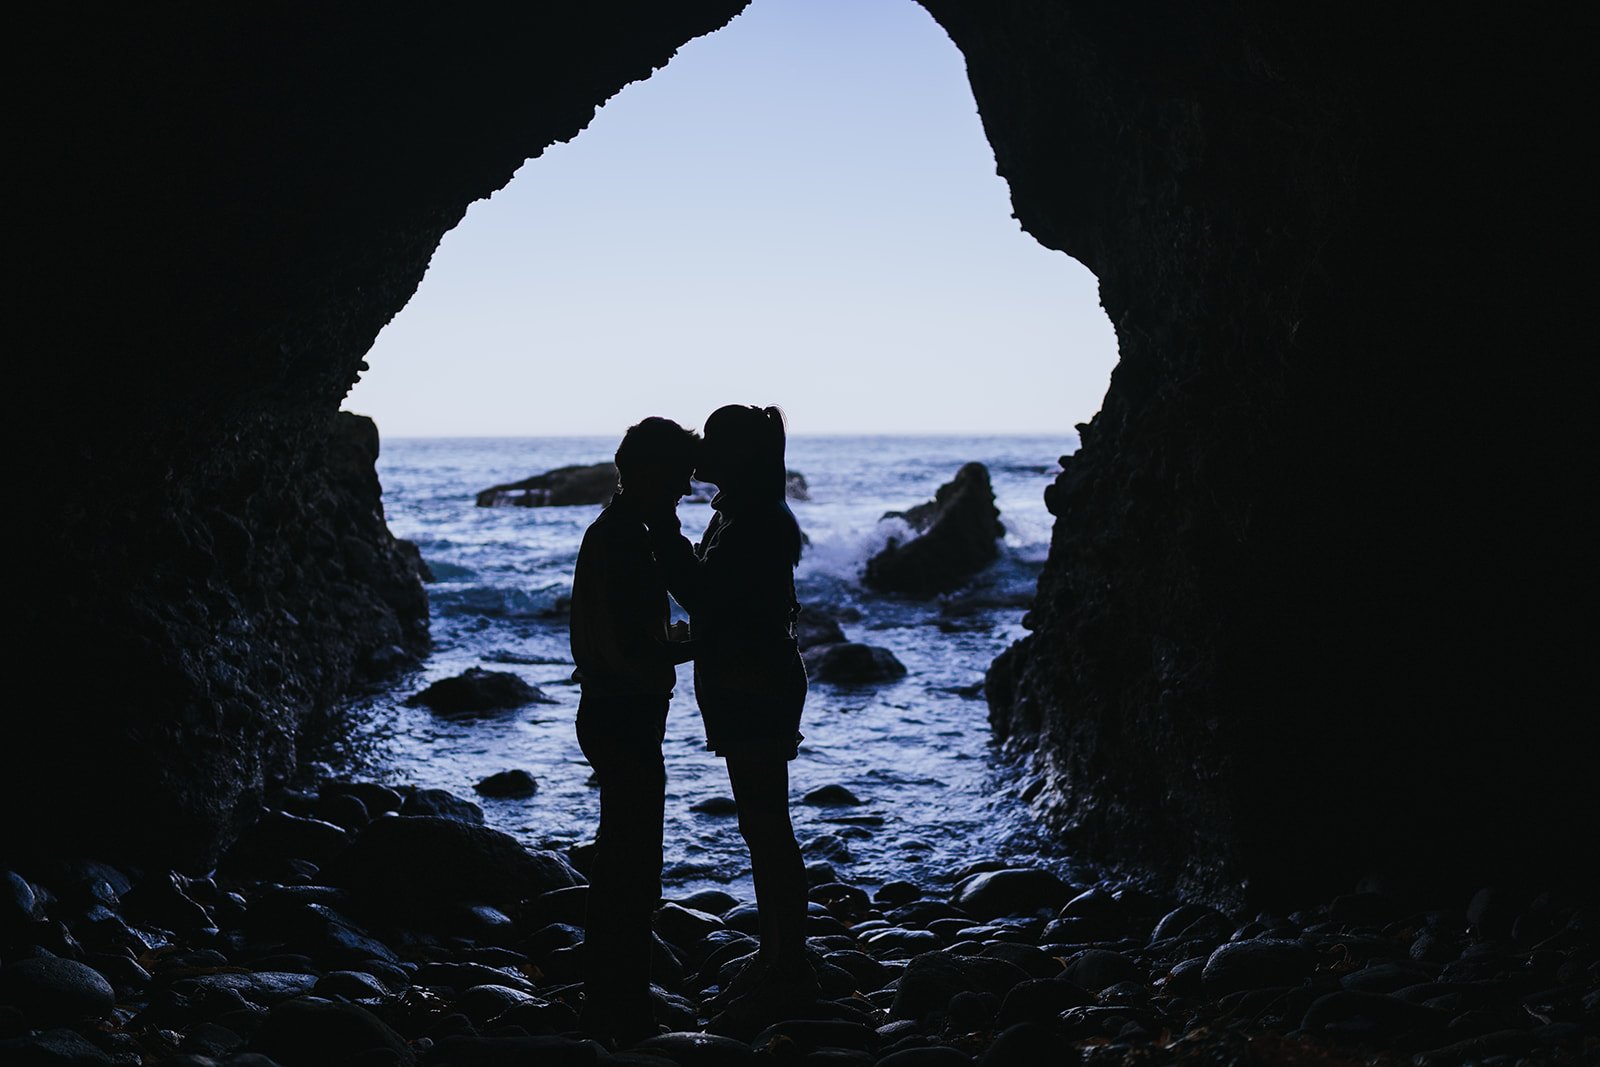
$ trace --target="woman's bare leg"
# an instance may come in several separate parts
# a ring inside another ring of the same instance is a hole
[[[806,872],[789,815],[788,762],[780,757],[731,757],[727,759],[730,784],[737,804],[740,830],[749,848],[758,909],[762,958],[775,969],[784,970],[805,965]]]

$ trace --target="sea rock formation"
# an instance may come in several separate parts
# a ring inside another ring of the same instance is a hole
[[[436,681],[407,699],[407,703],[425,706],[441,715],[449,717],[465,717],[513,709],[533,703],[552,703],[551,698],[516,674],[473,667],[458,675]]]
[[[995,731],[1042,775],[1040,810],[1081,849],[1218,899],[1261,896],[1379,866],[1440,878],[1469,869],[1520,878],[1578,863],[1600,817],[1584,791],[1595,734],[1588,634],[1596,590],[1586,483],[1595,453],[1584,370],[1591,345],[1592,230],[1583,221],[1590,38],[1578,8],[1521,9],[1501,20],[1398,4],[1376,16],[1328,6],[1230,3],[1196,6],[922,0],[962,52],[980,116],[1022,227],[1095,271],[1121,350],[1108,394],[1047,498],[1057,524],[1026,639],[995,665],[987,685]],[[204,865],[294,758],[297,731],[364,674],[422,646],[416,562],[382,528],[368,433],[335,413],[375,336],[414,291],[442,235],[532,156],[582,130],[597,105],[742,9],[739,0],[666,4],[527,5],[474,16],[446,6],[369,15],[339,4],[283,15],[236,8],[37,9],[19,34],[14,260],[27,265],[13,292],[14,432],[25,545],[14,553],[17,661],[34,677],[71,681],[8,722],[0,801],[14,849],[148,851]],[[46,829],[13,813],[52,812]]]
[[[564,466],[515,482],[492,486],[477,493],[475,499],[477,507],[514,506],[533,507],[602,504],[608,502],[618,485],[619,476],[614,463]],[[804,476],[799,471],[787,470],[784,493],[791,500],[809,500],[809,490]],[[690,499],[702,502],[709,501],[716,491],[714,485],[693,481]]]
[[[527,507],[602,504],[607,502],[618,486],[618,474],[614,463],[607,462],[602,464],[565,466],[515,482],[490,487],[475,494],[478,507],[501,506],[518,506]]]
[[[862,685],[895,680],[906,675],[906,668],[889,649],[857,642],[843,641],[808,646],[802,653],[807,672],[813,680],[843,685]]]
[[[868,561],[864,576],[865,584],[881,590],[925,596],[954,589],[999,557],[998,541],[1004,534],[986,466],[971,461],[961,467],[951,481],[939,487],[934,499],[902,512],[888,512],[884,518],[902,518],[918,535],[904,542],[894,539]]]

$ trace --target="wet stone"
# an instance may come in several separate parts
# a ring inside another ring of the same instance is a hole
[[[937,934],[928,930],[911,930],[895,927],[884,930],[875,931],[864,939],[864,943],[875,953],[894,951],[905,952],[915,954],[940,947],[942,941]]]
[[[415,1063],[415,1055],[402,1037],[368,1010],[355,1004],[338,1004],[303,999],[287,1001],[274,1008],[251,1041],[251,1049],[273,1058],[285,1067],[297,1067],[337,1063],[355,1063],[363,1057],[370,1057],[367,1062],[386,1062],[404,1067]]]
[[[802,854],[812,860],[847,862],[851,859],[848,843],[840,837],[832,834],[823,834],[812,838],[803,843],[801,847]]]
[[[896,907],[907,904],[917,899],[922,895],[919,886],[908,881],[892,881],[883,885],[873,896],[874,903],[890,907]]]
[[[330,972],[317,980],[312,990],[315,995],[332,999],[341,999],[357,1001],[382,998],[389,992],[378,978],[364,971],[346,970]]]
[[[316,817],[351,831],[358,830],[371,821],[371,815],[361,801],[353,795],[340,793],[324,795],[319,798],[315,811]]]
[[[657,1052],[681,1067],[735,1067],[759,1062],[754,1052],[746,1043],[732,1038],[709,1033],[691,1032],[671,1032],[648,1039],[636,1046],[640,1051]]]
[[[416,789],[407,793],[399,813],[404,816],[433,816],[450,819],[473,825],[483,825],[484,815],[481,807],[475,803],[456,796],[448,791],[441,789]]]
[[[84,964],[71,960],[43,957],[19,960],[0,968],[0,1004],[10,1004],[20,1009],[32,1027],[45,1027],[87,1019],[102,1018],[111,1011],[115,1000],[115,991],[103,975]]]
[[[985,945],[979,955],[1000,959],[1017,966],[1028,974],[1030,978],[1055,978],[1063,972],[1063,965],[1059,959],[1032,945],[1004,942]]]
[[[524,798],[534,795],[538,788],[537,780],[527,771],[522,769],[511,769],[490,775],[475,784],[474,791],[484,796],[495,798]]]
[[[891,1020],[921,1020],[936,1012],[943,1012],[956,994],[972,988],[975,982],[963,959],[946,952],[930,951],[914,957],[899,980],[890,1014]]]
[[[1360,992],[1379,993],[1389,993],[1427,981],[1430,975],[1426,969],[1412,964],[1395,962],[1376,963],[1360,970],[1346,974],[1340,980],[1340,985],[1346,989]]]
[[[672,903],[661,905],[654,914],[654,929],[670,943],[687,947],[696,945],[714,930],[725,928],[726,924],[718,916]]]
[[[0,1041],[0,1062],[22,1064],[57,1065],[80,1067],[117,1062],[79,1034],[69,1029],[50,1029],[39,1033]]]
[[[713,796],[697,802],[690,806],[690,811],[701,814],[715,816],[733,816],[737,814],[737,805],[733,798],[724,796]]]
[[[1069,982],[1051,979],[1030,979],[1016,985],[1006,994],[996,1020],[996,1025],[1003,1028],[1022,1022],[1047,1022],[1067,1009],[1095,1003],[1093,994]]]
[[[891,681],[904,677],[908,670],[888,649],[856,642],[848,642],[815,645],[802,652],[808,676],[817,681],[839,685],[865,685]]]
[[[1145,968],[1121,953],[1100,949],[1089,949],[1081,952],[1067,963],[1060,975],[1062,979],[1088,990],[1099,991],[1117,983],[1126,981],[1143,982],[1149,979]]]
[[[1080,1057],[1076,1050],[1064,1047],[1059,1032],[1053,1027],[1034,1022],[1022,1022],[1004,1030],[977,1059],[978,1067],[1032,1067],[1045,1064],[1060,1067],[1077,1062]]]
[[[838,874],[832,864],[822,860],[805,863],[805,871],[808,888],[837,882]]]
[[[1231,927],[1226,918],[1212,908],[1195,904],[1185,904],[1175,908],[1162,917],[1151,934],[1151,942],[1178,937],[1195,937],[1193,930],[1199,929],[1220,939],[1226,937]]]
[[[878,1067],[970,1067],[973,1061],[970,1056],[954,1048],[947,1046],[931,1046],[933,1047],[911,1048],[897,1050],[878,1060]]]
[[[360,801],[370,817],[375,818],[387,812],[398,811],[404,799],[399,791],[377,783],[331,780],[323,783],[319,788],[319,796],[325,796],[343,794],[353,796]]]
[[[288,972],[213,973],[183,979],[174,985],[175,990],[188,994],[233,994],[251,1003],[263,1006],[271,1006],[310,993],[318,981],[316,975]]]
[[[878,1040],[874,1028],[856,1022],[818,1019],[795,1019],[778,1022],[760,1032],[751,1043],[757,1049],[764,1047],[776,1039],[785,1039],[808,1053],[823,1047],[865,1050],[874,1046]]]
[[[553,700],[518,676],[509,672],[489,671],[474,666],[456,677],[438,680],[406,700],[408,704],[425,706],[443,716],[474,716],[515,709],[533,703],[553,703]]]
[[[861,805],[862,801],[851,791],[841,784],[830,784],[809,791],[802,797],[802,803],[813,806],[832,807]]]
[[[677,899],[676,903],[690,909],[720,916],[739,904],[738,900],[724,890],[706,889]]]
[[[1202,974],[1204,989],[1208,995],[1216,997],[1243,990],[1298,985],[1313,972],[1316,964],[1316,955],[1301,942],[1285,939],[1262,938],[1237,941],[1222,945],[1209,958]]]
[[[480,1025],[512,1008],[531,1001],[535,999],[531,993],[501,984],[482,984],[462,990],[456,999],[453,1008],[468,1016],[473,1022]]]
[[[961,881],[952,894],[951,903],[974,917],[988,919],[1014,915],[1025,915],[1061,907],[1070,892],[1069,887],[1048,870],[1018,868],[977,873]]]
[[[1442,1030],[1447,1018],[1444,1013],[1394,997],[1377,994],[1342,990],[1324,995],[1310,1005],[1301,1023],[1302,1029],[1313,1032],[1321,1031],[1338,1033],[1351,1037],[1382,1037],[1406,1032]]]

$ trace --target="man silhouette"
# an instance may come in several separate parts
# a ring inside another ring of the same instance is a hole
[[[596,1037],[626,1045],[656,1033],[649,994],[652,915],[660,899],[665,776],[661,746],[678,664],[693,658],[693,646],[669,628],[668,594],[648,540],[643,517],[671,511],[688,491],[699,438],[669,419],[651,417],[629,428],[614,456],[621,487],[584,535],[575,569],[571,607],[571,646],[582,693],[576,723],[578,739],[599,783],[601,814],[591,872],[586,923],[584,1028]]]

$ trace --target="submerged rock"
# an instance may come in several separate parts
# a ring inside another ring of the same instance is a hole
[[[803,650],[825,644],[844,643],[847,639],[838,620],[825,610],[808,605],[803,607],[796,624],[796,637],[799,647]]]
[[[845,685],[873,683],[894,680],[907,674],[905,666],[887,649],[855,642],[843,642],[817,645],[805,650],[803,656],[808,674],[813,680]]]
[[[807,805],[828,807],[861,805],[862,801],[850,790],[841,784],[832,783],[812,790],[803,795],[802,802]]]
[[[511,769],[490,775],[477,783],[473,789],[481,795],[498,798],[516,798],[532,796],[537,792],[538,784],[535,778],[524,769]]]
[[[894,539],[868,562],[864,578],[867,585],[881,590],[923,596],[950,591],[999,557],[998,541],[1004,534],[986,467],[976,462],[963,465],[953,479],[938,489],[934,499],[904,512],[889,512],[884,518],[903,518],[919,535],[905,542]]]
[[[472,667],[460,675],[435,682],[406,700],[408,704],[426,706],[438,714],[448,716],[466,716],[514,709],[533,703],[555,703],[553,699],[515,674]]]

